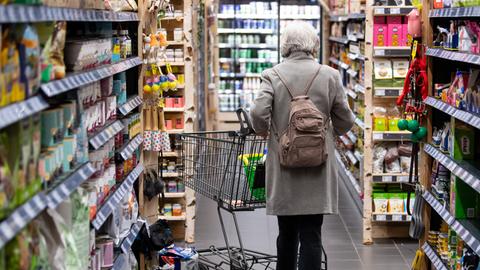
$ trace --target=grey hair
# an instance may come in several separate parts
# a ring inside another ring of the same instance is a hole
[[[282,57],[286,57],[290,56],[293,52],[304,52],[312,55],[318,51],[320,47],[320,41],[317,32],[314,27],[310,24],[306,22],[302,21],[292,21],[284,28],[280,38],[280,51]]]

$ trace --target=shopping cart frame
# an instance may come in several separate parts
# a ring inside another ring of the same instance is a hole
[[[274,269],[278,257],[266,253],[245,249],[237,218],[236,212],[251,211],[260,208],[265,208],[266,204],[265,197],[261,195],[262,190],[255,189],[255,184],[248,181],[256,178],[255,171],[258,166],[260,154],[266,147],[266,139],[255,135],[246,110],[240,109],[236,112],[240,122],[240,131],[215,131],[177,134],[177,148],[181,150],[182,167],[180,173],[185,185],[200,194],[217,202],[217,211],[226,247],[219,247],[211,246],[207,249],[198,250],[200,263],[206,269],[232,269],[236,270],[261,269]],[[223,211],[229,213],[232,217],[239,247],[231,245],[226,228]],[[327,269],[327,256],[322,246],[323,259],[321,269]],[[240,158],[248,155],[255,158],[243,162],[243,167]]]

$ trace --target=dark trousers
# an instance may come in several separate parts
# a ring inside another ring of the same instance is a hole
[[[321,269],[322,254],[321,229],[323,222],[323,215],[299,215],[297,216],[278,216],[279,234],[277,241],[277,270],[295,270],[297,266],[298,247],[300,243],[300,254],[299,258],[298,269],[303,270],[317,270]]]

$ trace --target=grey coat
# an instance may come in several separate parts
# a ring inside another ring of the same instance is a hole
[[[280,166],[278,156],[278,144],[276,136],[270,134],[268,144],[268,153],[266,167],[267,189],[267,214],[280,216],[289,215],[335,214],[338,210],[338,174],[337,163],[334,152],[334,145],[333,132],[338,135],[343,134],[350,130],[354,122],[353,116],[346,100],[345,92],[342,85],[339,72],[333,68],[323,65],[317,78],[313,83],[308,95],[320,111],[331,117],[331,124],[329,128],[326,144],[329,157],[326,163],[319,167],[313,168],[289,169]],[[289,108],[291,97],[272,68],[262,72],[262,82],[259,94],[250,113],[253,126],[257,133],[263,133],[268,132],[281,134],[288,126]],[[316,62],[314,58],[302,52],[296,52],[276,66],[296,95],[300,95],[315,72]]]

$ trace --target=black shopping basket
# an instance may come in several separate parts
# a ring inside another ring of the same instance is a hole
[[[252,211],[266,206],[265,183],[265,167],[263,163],[267,145],[265,138],[254,135],[247,113],[243,109],[239,109],[237,113],[240,123],[240,131],[226,131],[189,133],[179,134],[177,142],[182,154],[182,163],[181,172],[185,185],[200,194],[217,202],[217,210],[226,246],[221,248],[213,246],[206,250],[199,250],[200,260],[203,267],[209,269],[275,269],[276,257],[265,253],[245,249],[242,240],[235,212],[242,211]],[[232,215],[238,240],[239,247],[231,247],[222,214],[222,210]],[[324,252],[325,260],[322,264],[322,269],[326,269],[326,257]]]

